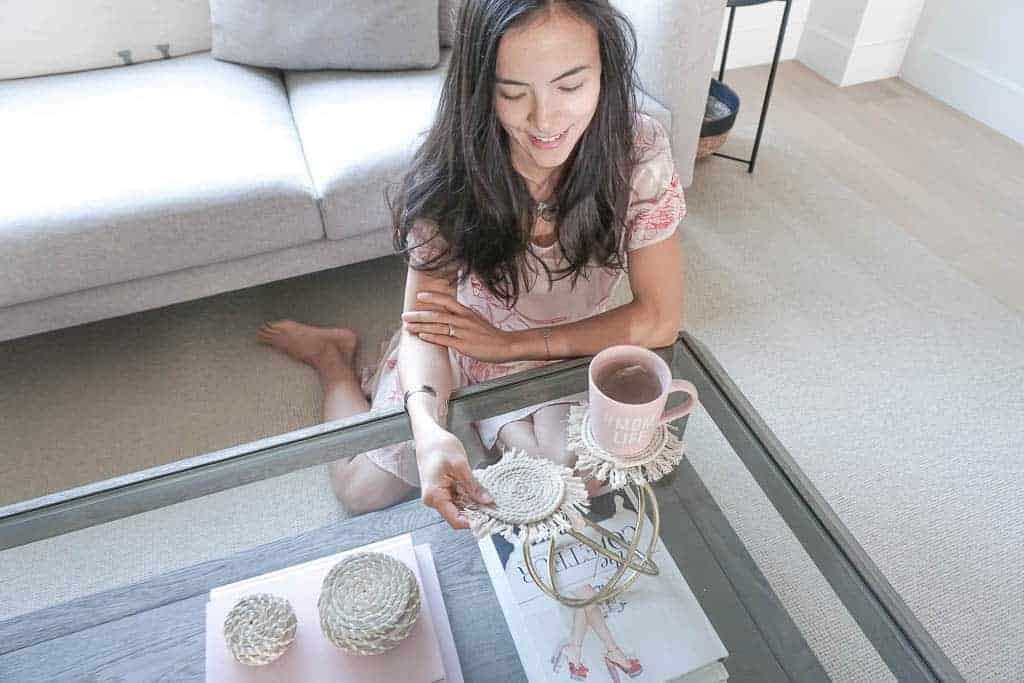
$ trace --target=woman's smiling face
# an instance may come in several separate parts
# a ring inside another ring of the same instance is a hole
[[[508,31],[500,40],[497,56],[495,106],[497,117],[509,137],[509,147],[514,167],[534,180],[564,164],[589,125],[597,108],[600,94],[601,64],[597,31],[589,24],[555,4],[551,11],[542,12],[526,24]]]

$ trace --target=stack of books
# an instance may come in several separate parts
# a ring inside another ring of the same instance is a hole
[[[577,680],[700,683],[721,683],[729,678],[724,662],[727,651],[670,554],[659,538],[653,558],[660,571],[659,576],[641,576],[627,591],[612,600],[581,609],[569,608],[547,596],[533,583],[523,561],[521,544],[513,545],[497,534],[480,540],[482,555],[528,679],[533,683]],[[561,536],[555,549],[555,582],[563,596],[587,597],[602,587],[619,565],[569,536]],[[635,508],[621,490],[592,499],[588,517],[616,535],[625,544],[638,526]],[[548,542],[533,545],[531,558],[540,575],[548,581]],[[588,528],[586,535],[622,557],[621,550]],[[653,530],[647,523],[640,547],[646,550]]]
[[[206,682],[211,683],[295,683],[393,682],[412,683],[463,683],[461,670],[431,551],[429,545],[413,546],[411,535],[405,535],[290,567],[211,590],[206,608]],[[364,656],[347,655],[329,642],[321,632],[317,601],[324,577],[341,558],[356,552],[383,552],[407,564],[416,576],[421,592],[421,613],[409,636],[393,649],[383,654]],[[224,619],[236,602],[246,595],[260,592],[268,593],[288,599],[295,611],[298,624],[295,641],[280,658],[264,666],[252,667],[239,663],[232,657],[223,634]]]

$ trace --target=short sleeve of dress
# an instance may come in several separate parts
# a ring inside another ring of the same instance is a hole
[[[418,267],[430,263],[446,250],[447,243],[441,235],[435,222],[424,219],[417,219],[408,233],[407,244],[407,252],[410,264]]]
[[[668,134],[658,121],[646,115],[641,115],[637,127],[639,160],[633,172],[630,204],[627,211],[625,243],[627,252],[659,242],[671,236],[686,213],[686,206],[680,180],[673,161]]]

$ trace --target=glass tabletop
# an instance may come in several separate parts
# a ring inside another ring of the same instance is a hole
[[[0,509],[0,597],[16,605],[18,591],[54,592],[53,603],[0,618],[0,679],[40,652],[64,662],[83,644],[80,636],[134,621],[146,624],[156,610],[172,609],[161,625],[187,619],[210,588],[404,533],[433,546],[442,582],[473,579],[474,598],[467,603],[466,590],[444,592],[466,680],[487,680],[498,652],[507,676],[523,675],[471,535],[451,529],[412,495],[390,509],[350,518],[333,508],[317,514],[315,498],[329,489],[330,463],[412,437],[403,411],[362,414],[6,507]],[[830,662],[828,638],[843,637],[845,646],[874,654],[873,680],[957,680],[959,674],[700,340],[683,333],[673,346],[655,350],[670,365],[674,376],[692,381],[700,395],[700,408],[675,424],[688,443],[687,458],[655,487],[661,514],[661,537],[728,650],[726,666],[733,680],[823,680],[842,676],[841,663]],[[478,466],[493,461],[474,425],[493,416],[586,392],[589,357],[560,362],[455,391],[449,404],[448,424]],[[177,549],[157,574],[132,582],[111,578],[68,596],[59,587],[84,547],[116,554],[120,564],[134,564],[154,546]],[[241,537],[231,529],[271,512],[291,521],[262,536]],[[797,572],[810,593],[787,590],[787,572]],[[181,657],[202,660],[202,642],[182,645]],[[178,512],[176,527],[162,526],[171,507]],[[757,526],[769,516],[780,522],[770,531]],[[134,626],[132,632],[145,633],[148,626]],[[747,504],[735,505],[739,491]]]

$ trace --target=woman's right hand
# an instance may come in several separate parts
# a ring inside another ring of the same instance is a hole
[[[470,525],[455,504],[461,493],[479,504],[488,505],[494,502],[492,497],[473,476],[463,444],[455,435],[440,427],[415,442],[423,503],[434,509],[455,529],[467,529]]]

